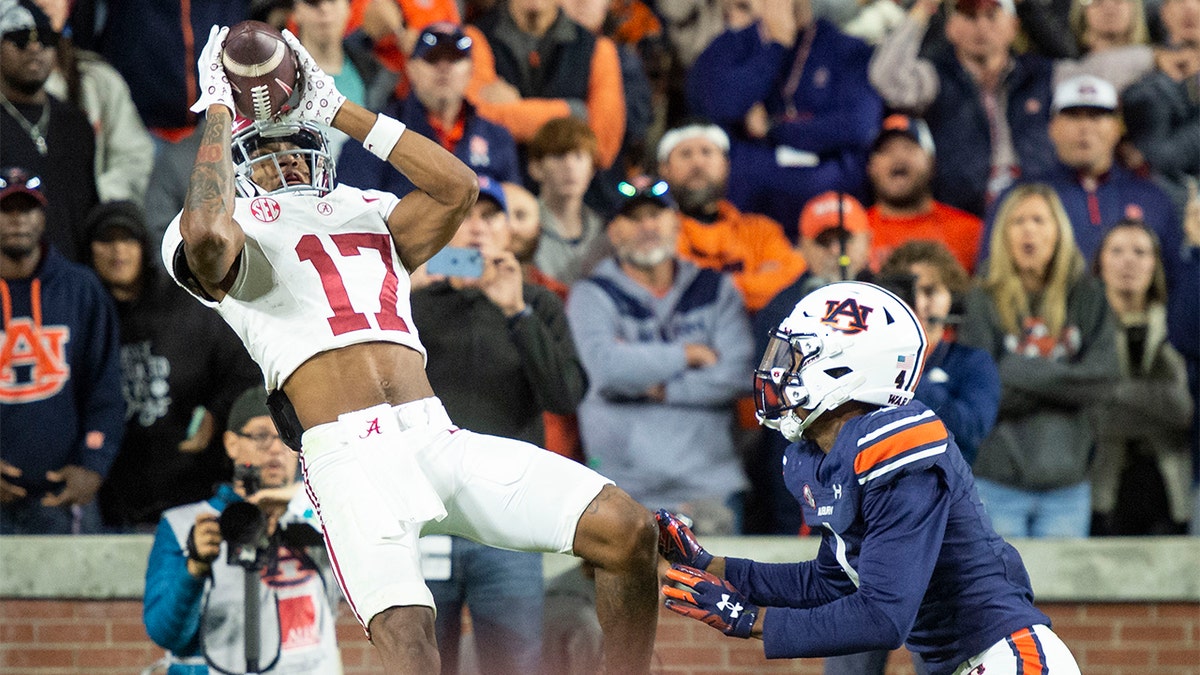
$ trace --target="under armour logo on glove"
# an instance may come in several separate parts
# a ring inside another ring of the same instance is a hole
[[[701,621],[731,636],[749,639],[760,610],[727,581],[701,570],[677,564],[666,572],[667,579],[675,583],[662,586],[662,593],[666,597],[665,606],[676,613]]]
[[[730,595],[723,593],[721,602],[717,603],[716,607],[721,610],[729,612],[731,618],[737,618],[744,607],[740,603],[730,602]]]

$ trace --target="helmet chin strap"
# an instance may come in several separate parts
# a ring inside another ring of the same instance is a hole
[[[851,380],[832,391],[802,420],[796,414],[794,410],[790,410],[780,420],[779,430],[786,439],[792,442],[799,442],[805,430],[811,426],[823,413],[836,408],[850,400],[850,394],[866,382],[866,377],[862,375],[854,375]]]

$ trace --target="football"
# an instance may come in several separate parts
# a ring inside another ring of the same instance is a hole
[[[285,41],[280,31],[263,22],[248,20],[232,26],[226,38],[221,61],[230,84],[238,115],[258,121],[266,121],[275,119],[293,109],[298,101],[300,90],[298,62],[294,52]]]

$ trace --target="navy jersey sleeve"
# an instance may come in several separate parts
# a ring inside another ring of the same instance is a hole
[[[914,472],[903,472],[888,481],[879,481],[865,491],[862,504],[862,516],[868,525],[858,562],[859,587],[856,592],[828,603],[807,609],[771,607],[764,616],[764,653],[769,658],[813,657],[895,648],[902,644],[913,624],[938,558],[949,512],[950,494],[936,469]]]
[[[853,585],[840,570],[831,547],[822,545],[815,560],[793,563],[761,563],[746,559],[726,558],[725,578],[754,604],[766,607],[810,608],[832,602],[854,591]]]

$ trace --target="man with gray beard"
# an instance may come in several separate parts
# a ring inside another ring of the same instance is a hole
[[[600,262],[591,275],[572,286],[566,310],[578,353],[590,382],[589,390],[579,409],[581,435],[590,466],[618,483],[648,509],[663,508],[690,516],[699,528],[716,535],[740,532],[741,495],[747,484],[732,439],[734,400],[748,393],[753,344],[741,295],[728,275],[695,266],[676,255],[680,219],[666,181],[642,176],[617,185],[623,200],[605,232],[616,254]]]
[[[666,132],[658,146],[657,157],[659,172],[669,185],[681,210],[678,252],[681,256],[699,266],[727,273],[743,295],[748,312],[755,313],[764,306],[781,290],[797,279],[805,269],[804,259],[792,246],[779,223],[764,215],[741,212],[725,198],[730,169],[728,136],[719,126],[704,122],[690,122]]]

